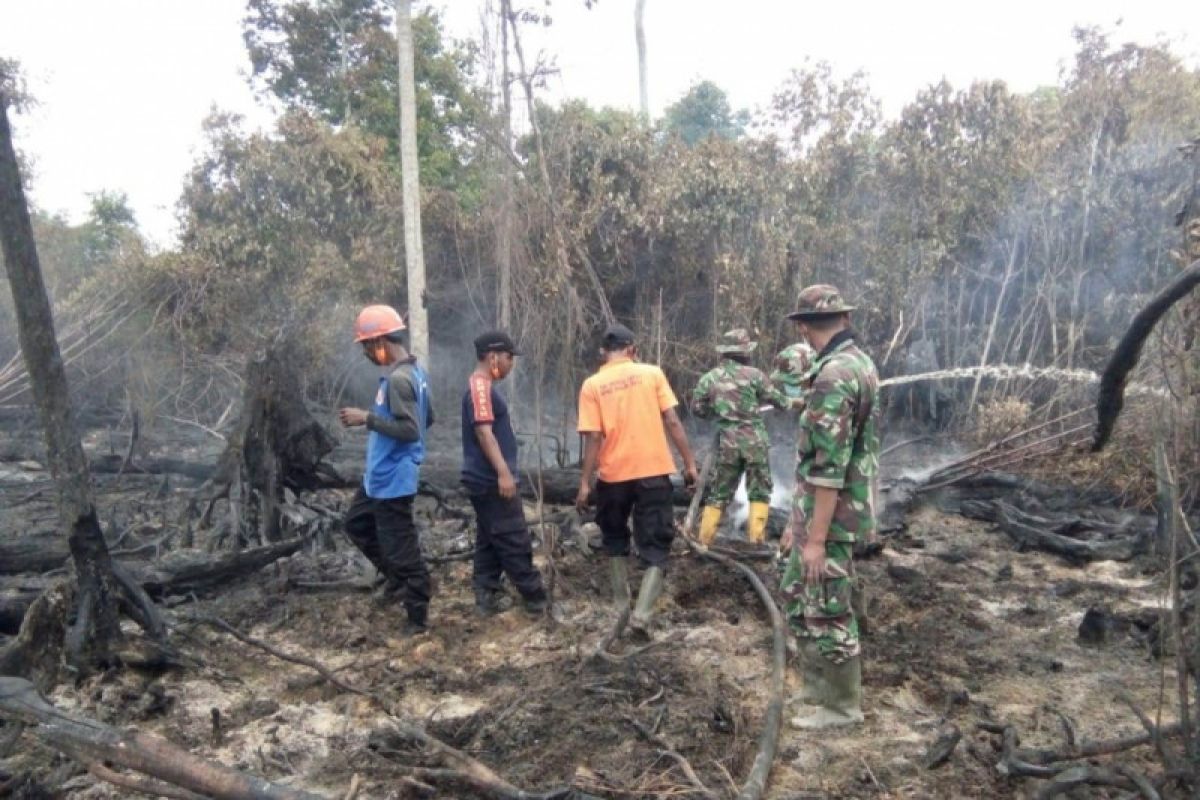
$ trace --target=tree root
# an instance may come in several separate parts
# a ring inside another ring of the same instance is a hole
[[[995,768],[1003,775],[1049,780],[1032,796],[1038,800],[1048,800],[1080,786],[1088,785],[1117,787],[1137,794],[1149,800],[1160,800],[1159,792],[1148,778],[1125,764],[1116,763],[1107,768],[1087,764],[1071,763],[1104,755],[1111,755],[1153,743],[1161,754],[1165,753],[1162,743],[1163,739],[1182,736],[1185,730],[1179,725],[1155,727],[1145,715],[1135,710],[1148,734],[1084,743],[1059,751],[1021,749],[1018,731],[1013,726],[986,722],[978,724],[977,728],[1002,736],[1002,755]],[[1172,768],[1168,760],[1166,778],[1193,778],[1189,771]]]
[[[625,718],[644,740],[659,748],[659,754],[669,758],[677,764],[684,775],[701,796],[715,800],[719,797],[718,793],[708,788],[701,780],[688,760],[666,741],[632,717]]]
[[[1075,766],[1060,772],[1034,794],[1034,800],[1049,800],[1082,785],[1111,786],[1137,792],[1148,800],[1161,800],[1159,794],[1147,779],[1126,766],[1121,766],[1115,771],[1089,766]]]

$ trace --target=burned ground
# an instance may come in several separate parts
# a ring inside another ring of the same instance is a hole
[[[58,687],[54,703],[112,723],[157,732],[192,751],[254,773],[333,795],[359,774],[363,797],[415,796],[414,770],[423,757],[393,730],[381,704],[493,767],[519,787],[545,789],[567,785],[598,796],[664,797],[690,789],[665,747],[686,757],[707,787],[725,794],[746,775],[756,751],[769,689],[770,626],[749,583],[727,568],[678,550],[659,609],[658,647],[615,663],[590,656],[613,622],[604,557],[590,552],[583,532],[559,543],[554,619],[529,619],[517,608],[485,620],[474,613],[467,560],[437,563],[432,633],[412,640],[398,637],[403,614],[371,593],[356,557],[336,538],[334,552],[314,546],[212,594],[168,599],[180,664],[165,671],[120,670]],[[928,502],[909,514],[907,529],[889,537],[882,553],[859,564],[867,591],[864,676],[866,723],[861,729],[822,735],[784,730],[767,797],[1023,797],[1032,784],[998,773],[999,737],[976,728],[983,721],[1019,728],[1025,747],[1061,747],[1065,717],[1082,741],[1141,732],[1135,715],[1116,699],[1124,694],[1155,718],[1172,666],[1156,659],[1155,623],[1165,587],[1136,563],[1097,562],[1080,567],[1041,552],[1016,552],[1007,536]],[[189,493],[130,476],[102,492],[101,509],[132,558],[147,558],[183,512]],[[112,797],[120,793],[26,739],[0,767],[9,776],[30,776],[64,797]],[[190,618],[213,615],[281,650],[320,662],[346,684],[369,691],[381,702],[341,691],[306,667],[287,663]],[[463,547],[464,523],[439,513],[433,500],[422,499],[419,512],[432,553]],[[41,525],[53,515],[46,496],[5,505],[8,530]],[[928,749],[952,725],[963,735],[945,764],[927,769]],[[1089,607],[1104,620],[1094,645],[1079,641],[1078,628]],[[313,503],[336,510],[346,494],[326,490]],[[770,562],[750,561],[769,586],[778,582]]]

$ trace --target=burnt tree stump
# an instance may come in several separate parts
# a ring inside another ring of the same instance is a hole
[[[229,502],[229,545],[237,549],[244,542],[267,544],[282,539],[280,511],[284,487],[298,489],[309,488],[316,483],[315,472],[318,462],[335,447],[335,440],[312,416],[306,407],[300,379],[302,366],[295,348],[275,345],[262,359],[249,363],[240,421],[219,461],[210,488],[209,502],[203,521],[209,523],[215,501],[224,497]]]

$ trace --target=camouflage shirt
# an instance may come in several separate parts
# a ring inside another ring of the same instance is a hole
[[[815,500],[814,487],[838,489],[837,501],[827,540],[846,542],[873,540],[876,527],[874,490],[880,454],[879,421],[880,411],[878,374],[874,364],[848,333],[839,335],[817,358],[806,380],[807,406],[800,419],[796,486],[792,524],[797,543],[802,546],[807,536],[806,520],[812,516]]]
[[[739,444],[756,445],[764,448],[770,443],[760,410],[761,406],[768,403],[779,408],[787,408],[788,400],[761,371],[752,366],[741,364],[732,359],[724,358],[719,365],[702,376],[693,393],[693,412],[702,419],[715,419],[720,432],[722,449],[739,448]]]
[[[780,351],[775,358],[774,369],[769,379],[790,398],[800,398],[803,394],[802,389],[803,381],[815,361],[815,353],[812,347],[805,342],[797,342]]]

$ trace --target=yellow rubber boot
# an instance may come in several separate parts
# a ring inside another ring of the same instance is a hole
[[[767,522],[770,508],[769,503],[759,501],[749,503],[747,527],[747,539],[754,544],[765,544]]]
[[[702,513],[701,523],[699,533],[699,543],[706,548],[712,543],[716,536],[723,512],[722,508],[715,506],[705,506]]]

